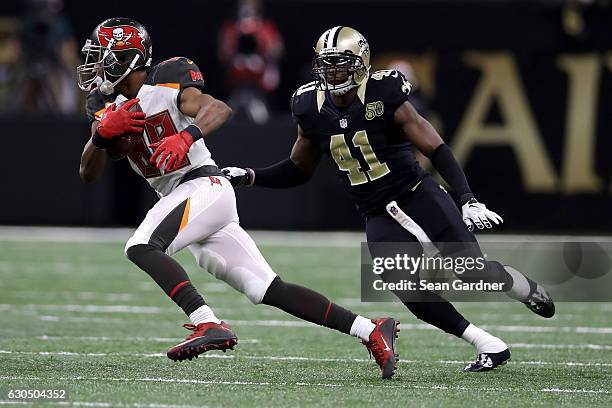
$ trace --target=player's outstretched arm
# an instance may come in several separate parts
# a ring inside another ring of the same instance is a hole
[[[298,126],[298,138],[294,144],[289,158],[267,167],[253,169],[249,168],[227,167],[222,170],[226,176],[235,187],[246,185],[248,186],[255,185],[274,188],[287,188],[303,184],[309,181],[321,158],[321,152],[317,144],[312,140],[304,135],[302,129]]]
[[[480,229],[492,227],[491,220],[496,224],[503,222],[502,218],[494,212],[487,209],[485,205],[477,201],[470,188],[464,172],[454,157],[450,148],[444,142],[432,125],[420,115],[416,111],[410,102],[406,101],[395,111],[395,121],[401,125],[407,137],[418,149],[430,159],[434,167],[459,197],[459,205],[462,209],[463,220],[471,231],[475,226]]]
[[[178,106],[182,113],[194,119],[193,123],[181,131],[149,146],[155,150],[150,159],[151,163],[167,171],[172,171],[180,166],[193,143],[205,137],[220,127],[231,117],[232,111],[225,103],[207,94],[194,87],[187,87],[181,93]]]

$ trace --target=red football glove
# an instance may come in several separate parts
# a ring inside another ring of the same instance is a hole
[[[156,165],[160,170],[163,166],[166,172],[175,170],[180,166],[193,143],[193,136],[188,132],[184,130],[179,133],[166,137],[159,141],[148,146],[154,149],[156,149],[150,159],[150,163]]]
[[[144,127],[146,114],[143,112],[132,112],[128,111],[133,105],[139,102],[139,99],[131,99],[123,104],[119,109],[116,109],[116,104],[114,103],[108,106],[103,115],[97,127],[97,132],[103,139],[111,139],[127,133],[142,133]]]

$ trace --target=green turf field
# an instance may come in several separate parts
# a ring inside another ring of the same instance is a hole
[[[66,389],[69,397],[62,405],[97,407],[119,406],[140,407],[191,406],[227,407],[364,406],[386,407],[403,406],[612,406],[612,303],[557,304],[558,316],[548,321],[531,314],[523,305],[510,303],[464,304],[458,306],[468,319],[501,337],[512,346],[513,359],[506,367],[480,375],[461,372],[467,361],[475,357],[471,348],[453,337],[426,327],[397,304],[359,302],[359,247],[335,247],[263,246],[262,251],[276,271],[288,280],[315,288],[347,307],[371,317],[390,313],[404,324],[399,340],[400,364],[395,380],[382,381],[375,363],[356,339],[302,322],[266,306],[254,306],[229,287],[197,268],[188,251],[177,256],[219,317],[229,321],[241,341],[233,353],[212,352],[192,362],[175,363],[165,358],[165,350],[188,334],[180,325],[188,320],[146,275],[122,256],[123,243],[65,243],[0,241],[0,375],[1,405],[16,403],[5,398],[8,389]]]

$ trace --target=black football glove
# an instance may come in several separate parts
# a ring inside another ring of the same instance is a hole
[[[255,174],[253,170],[249,168],[230,167],[226,167],[221,170],[225,177],[229,180],[233,187],[248,186],[253,185]]]

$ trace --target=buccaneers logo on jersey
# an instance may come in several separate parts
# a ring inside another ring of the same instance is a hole
[[[139,50],[145,53],[145,48],[143,44],[143,35],[136,27],[125,25],[120,26],[110,27],[100,27],[98,33],[98,38],[101,46],[106,47],[112,41],[113,43],[111,47],[114,50],[122,50],[134,48]]]

